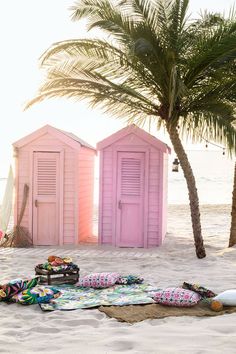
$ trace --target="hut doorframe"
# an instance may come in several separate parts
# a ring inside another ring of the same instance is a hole
[[[32,237],[33,239],[33,171],[34,157],[34,153],[39,152],[52,152],[59,153],[59,167],[60,171],[59,184],[60,184],[59,191],[59,235],[58,239],[59,241],[59,246],[62,246],[64,243],[63,221],[64,211],[64,197],[63,199],[64,193],[64,157],[65,153],[63,148],[59,147],[33,146],[30,152],[30,164],[29,179],[30,183],[29,196],[29,230]]]
[[[114,220],[112,224],[112,245],[117,246],[116,242],[117,222],[117,203],[118,205],[117,197],[117,193],[114,193],[117,189],[118,152],[137,152],[144,153],[144,157],[145,161],[144,166],[145,166],[144,171],[144,199],[143,212],[144,216],[143,223],[143,244],[144,248],[148,248],[148,216],[149,210],[148,206],[149,200],[149,189],[148,191],[149,172],[150,148],[139,145],[134,146],[126,145],[118,146],[113,146],[113,174],[112,179],[113,183],[112,188],[113,192],[113,196],[112,213]]]

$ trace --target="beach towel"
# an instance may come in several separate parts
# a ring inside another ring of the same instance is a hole
[[[58,298],[47,304],[40,304],[40,308],[44,311],[63,310],[69,310],[82,309],[96,307],[103,305],[110,306],[112,305],[117,306],[121,306],[133,304],[150,304],[155,302],[150,296],[150,292],[159,290],[155,287],[151,286],[147,284],[132,284],[130,285],[115,285],[111,287],[103,289],[86,288],[71,286],[73,285],[53,286],[61,292],[61,296]]]
[[[205,301],[201,301],[201,302],[193,307],[187,308],[172,307],[155,304],[123,306],[124,307],[116,306],[102,306],[98,308],[101,312],[105,313],[108,317],[116,319],[121,322],[134,323],[150,319],[159,319],[167,317],[192,316],[202,317],[211,316],[217,316],[226,314],[230,314],[236,312],[236,307],[224,307],[222,311],[218,312],[212,311],[209,306]]]

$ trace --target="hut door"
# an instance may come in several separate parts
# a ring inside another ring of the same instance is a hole
[[[145,154],[137,152],[118,152],[117,185],[117,204],[116,245],[122,247],[144,247],[143,230],[144,223],[143,221],[144,189],[144,170]]]
[[[35,245],[59,245],[59,153],[55,152],[36,152],[34,155],[33,182],[33,240]]]

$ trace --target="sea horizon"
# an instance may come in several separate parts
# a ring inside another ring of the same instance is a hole
[[[198,192],[200,205],[228,205],[232,203],[233,182],[234,168],[235,161],[228,158],[226,155],[222,155],[222,151],[198,150],[188,150],[187,152],[193,171],[196,180],[196,184]],[[172,153],[169,158],[168,175],[168,205],[189,205],[187,185],[183,173],[180,167],[179,172],[172,172],[172,163],[175,157]],[[95,164],[94,202],[94,205],[98,205],[99,185],[98,159]],[[4,194],[7,177],[1,175],[0,180],[0,206]]]

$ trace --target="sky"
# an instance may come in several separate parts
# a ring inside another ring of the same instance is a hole
[[[39,68],[39,56],[55,42],[63,40],[88,36],[84,22],[71,22],[69,7],[74,4],[74,0],[1,0],[0,25],[1,40],[0,71],[0,87],[1,91],[0,108],[1,125],[0,130],[0,177],[6,177],[9,166],[12,161],[12,143],[47,124],[72,132],[95,147],[96,143],[125,126],[125,122],[108,117],[98,110],[90,110],[85,103],[80,103],[64,99],[51,99],[35,105],[27,111],[23,111],[24,104],[35,95],[38,87],[42,80],[42,72]],[[200,11],[205,9],[215,12],[227,12],[234,3],[234,0],[190,0],[190,11],[193,17],[197,17]],[[169,144],[168,137],[160,133],[150,132],[159,138]]]

